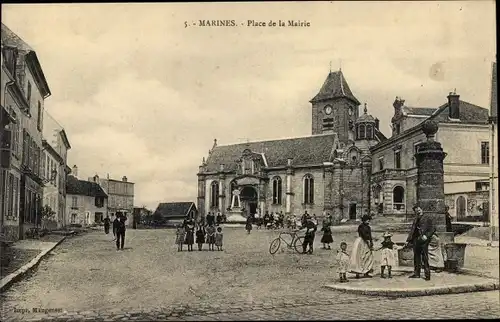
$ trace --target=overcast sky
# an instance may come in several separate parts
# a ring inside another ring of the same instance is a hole
[[[81,179],[97,174],[119,179],[125,174],[135,185],[135,205],[155,208],[160,201],[196,201],[198,167],[217,137],[219,144],[309,135],[311,131],[311,107],[308,101],[318,92],[328,73],[331,60],[333,71],[338,69],[341,61],[342,70],[355,96],[368,104],[368,111],[380,119],[383,132],[388,134],[394,96],[404,97],[408,106],[436,107],[445,103],[447,94],[455,88],[463,100],[489,108],[491,68],[496,46],[495,5],[493,1],[452,2],[322,3],[254,3],[154,4],[2,5],[2,22],[36,50],[53,95],[45,101],[45,109],[65,127],[72,147],[68,159],[68,165],[78,164]],[[239,24],[251,20],[261,21],[298,19],[310,21],[311,27],[282,28],[260,27],[185,27],[184,21],[192,22],[201,19],[234,19]]]

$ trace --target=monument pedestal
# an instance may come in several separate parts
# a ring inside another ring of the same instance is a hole
[[[245,224],[247,219],[247,218],[243,216],[242,212],[242,208],[238,207],[234,208],[232,208],[228,213],[228,214],[226,222],[229,223],[234,223]]]

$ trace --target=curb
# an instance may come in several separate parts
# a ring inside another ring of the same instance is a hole
[[[36,267],[44,257],[65,240],[68,236],[63,236],[63,238],[59,241],[52,247],[43,251],[28,263],[23,266],[14,272],[10,274],[3,278],[0,282],[0,292],[4,292],[7,289],[14,283],[18,281],[26,274]]]
[[[430,287],[425,289],[421,288],[393,289],[376,288],[370,289],[366,289],[346,286],[334,285],[325,285],[324,288],[347,293],[374,296],[397,297],[414,297],[438,295],[480,292],[498,290],[499,288],[499,282],[491,282],[487,282],[476,284],[467,284],[448,286],[438,286]]]

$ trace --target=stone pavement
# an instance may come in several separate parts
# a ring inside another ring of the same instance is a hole
[[[49,313],[43,313],[35,316],[32,312],[25,312],[14,319],[9,317],[3,321],[80,321],[84,320],[99,321],[223,321],[256,320],[359,320],[373,319],[377,320],[392,319],[489,319],[500,318],[499,292],[488,292],[405,298],[364,297],[338,293],[335,299],[309,299],[305,298],[301,301],[286,300],[249,303],[229,303],[218,305],[194,304],[171,307],[160,307],[153,310],[112,310],[104,312],[95,311],[75,312],[59,314]]]
[[[35,250],[40,251],[37,256],[30,261],[26,264],[18,269],[14,272],[8,275],[1,279],[0,284],[0,290],[3,291],[8,287],[14,282],[25,274],[40,262],[44,256],[45,256],[60,243],[66,238],[64,237],[58,237],[56,242],[52,242],[39,240],[35,239],[23,240],[16,241],[12,246],[13,248],[23,250]]]
[[[285,319],[287,315],[282,310],[288,310],[302,319],[310,318],[307,307],[312,307],[326,317],[345,316],[359,317],[360,302],[364,304],[380,301],[390,306],[390,301],[377,297],[326,291],[323,286],[336,280],[335,250],[343,240],[351,247],[356,235],[349,233],[335,233],[331,251],[320,249],[319,237],[316,241],[314,255],[302,255],[286,251],[272,256],[268,254],[269,243],[280,233],[275,231],[254,231],[248,236],[244,230],[226,228],[224,232],[224,252],[199,251],[178,253],[174,244],[175,234],[174,230],[127,230],[125,250],[117,252],[110,236],[98,231],[68,239],[40,263],[35,271],[2,294],[2,321],[9,321],[54,318],[63,318],[67,320],[148,320],[189,318],[199,316],[217,319],[217,315],[232,313],[229,319],[250,319],[251,314],[263,311],[261,319]],[[498,254],[485,247],[471,247],[472,252],[466,258],[466,266],[478,265],[483,268],[485,264],[498,268]],[[470,297],[491,292],[461,294],[457,306],[469,309]],[[428,306],[439,301],[440,297],[433,296],[424,301]],[[42,308],[42,313],[34,313],[32,308]],[[378,304],[373,304],[373,316],[378,317],[375,313]],[[483,303],[478,308],[487,309]],[[343,306],[352,312],[344,312]]]
[[[416,279],[411,279],[407,277],[411,274],[399,271],[394,271],[391,279],[387,278],[381,278],[380,275],[369,278],[362,278],[360,279],[350,278],[348,283],[339,283],[329,284],[325,286],[328,289],[349,293],[368,295],[372,295],[394,297],[401,297],[422,296],[457,293],[467,293],[481,291],[487,291],[498,290],[499,285],[498,280],[475,276],[460,274],[455,274],[446,272],[432,273],[430,281],[426,281],[422,278]]]

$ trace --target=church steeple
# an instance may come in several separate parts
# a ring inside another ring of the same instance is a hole
[[[309,101],[313,103],[325,100],[344,97],[352,101],[357,105],[361,104],[353,94],[341,70],[333,72],[330,72],[317,95]]]
[[[359,114],[359,105],[361,104],[353,94],[342,71],[338,70],[333,72],[330,71],[327,77],[317,95],[313,97],[310,101],[312,105],[312,135],[331,133],[337,133],[340,141],[347,142],[352,135],[353,125]]]

